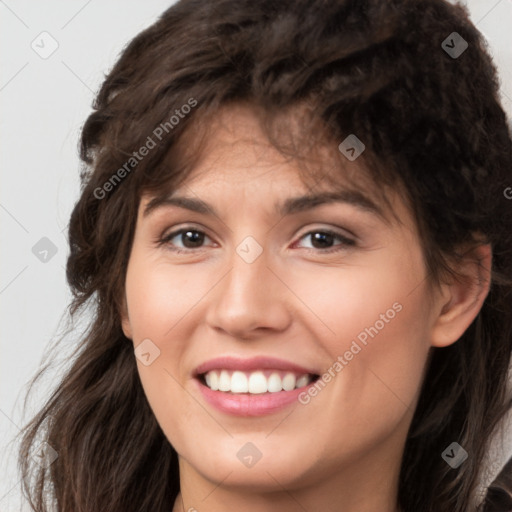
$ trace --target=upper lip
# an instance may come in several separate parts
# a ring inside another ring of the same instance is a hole
[[[194,372],[196,376],[206,373],[211,370],[220,369],[247,371],[266,369],[273,369],[294,372],[300,375],[307,374],[317,374],[316,370],[309,369],[288,361],[271,357],[261,356],[244,359],[230,356],[225,356],[209,360],[199,365]]]

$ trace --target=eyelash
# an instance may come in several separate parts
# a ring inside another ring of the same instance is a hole
[[[342,242],[342,243],[332,248],[324,249],[306,248],[307,252],[312,252],[324,254],[339,252],[346,249],[348,247],[357,245],[355,241],[337,232],[327,229],[319,229],[315,230],[312,230],[302,235],[299,240],[316,233],[320,233],[332,236]],[[162,237],[157,240],[157,246],[160,247],[168,244],[168,249],[176,253],[181,254],[193,252],[202,248],[193,248],[183,249],[170,246],[170,240],[183,233],[190,232],[203,234],[208,237],[204,232],[191,226],[182,228]]]

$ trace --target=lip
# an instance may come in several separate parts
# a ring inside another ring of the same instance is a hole
[[[205,401],[223,413],[243,417],[251,417],[271,414],[282,410],[294,403],[297,403],[299,395],[315,384],[315,380],[304,387],[288,391],[283,391],[272,393],[253,394],[245,393],[232,393],[212,390],[202,382],[199,376],[209,371],[222,369],[246,371],[272,369],[293,372],[300,375],[307,374],[319,374],[318,370],[303,367],[291,362],[275,358],[262,356],[244,359],[226,356],[210,360],[198,366],[194,373],[194,380]]]
[[[307,386],[289,391],[283,391],[272,393],[256,394],[242,393],[233,394],[228,392],[214,391],[209,388],[198,379],[194,380],[207,403],[213,406],[220,411],[234,416],[247,417],[261,416],[274,413],[282,410],[294,403],[298,406],[298,396],[316,383],[314,381]]]
[[[264,369],[273,369],[292,372],[302,375],[307,373],[312,374],[319,374],[319,370],[304,367],[288,361],[276,358],[264,356],[260,356],[246,359],[238,358],[230,356],[225,356],[209,360],[197,367],[194,373],[195,377],[212,370],[220,370],[224,369],[231,370],[250,371]]]

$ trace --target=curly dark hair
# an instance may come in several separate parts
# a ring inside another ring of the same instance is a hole
[[[512,405],[506,387],[512,347],[512,203],[503,192],[512,185],[512,135],[500,102],[498,76],[482,35],[471,22],[466,7],[438,0],[181,0],[164,12],[156,22],[131,40],[103,83],[81,135],[82,188],[70,219],[67,279],[74,296],[68,310],[73,318],[90,306],[95,314],[75,353],[72,363],[40,412],[24,427],[19,459],[24,491],[35,511],[88,512],[167,511],[179,492],[178,458],[150,409],[139,379],[132,345],[122,332],[120,317],[126,272],[142,192],[170,190],[188,175],[191,157],[185,146],[185,135],[204,126],[221,106],[234,102],[248,102],[261,110],[271,140],[275,141],[277,115],[304,104],[336,145],[352,132],[365,142],[364,162],[375,184],[400,187],[413,207],[432,283],[455,271],[460,248],[489,242],[493,252],[491,288],[479,315],[458,341],[447,348],[433,348],[402,460],[397,505],[405,512],[465,512],[483,509],[475,495],[483,461],[493,433]],[[112,184],[114,173],[167,121],[166,133],[147,156]],[[59,456],[48,468],[34,464],[29,455],[41,432]],[[455,471],[439,455],[455,439],[472,455]],[[450,54],[443,42],[460,36],[469,45],[461,55]],[[180,105],[191,105],[190,113],[171,128],[168,118]],[[303,137],[320,137],[305,123]],[[43,367],[31,385],[45,372]]]

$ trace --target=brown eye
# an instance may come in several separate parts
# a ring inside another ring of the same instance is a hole
[[[333,252],[345,249],[348,246],[355,246],[355,241],[339,233],[328,230],[315,230],[307,233],[301,237],[301,240],[309,238],[311,241],[312,249],[317,249],[321,252]],[[337,239],[340,243],[333,245]],[[310,249],[307,246],[306,249]]]
[[[197,248],[201,248],[205,238],[209,238],[205,233],[196,229],[184,228],[173,232],[165,236],[159,241],[159,245],[167,245],[171,246],[170,249],[179,252],[183,252]]]

